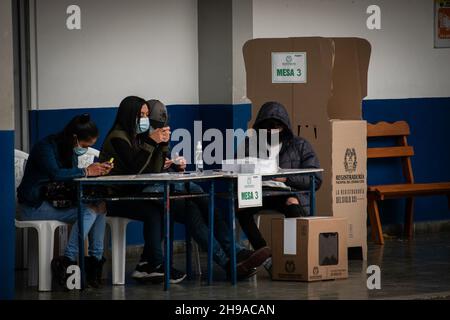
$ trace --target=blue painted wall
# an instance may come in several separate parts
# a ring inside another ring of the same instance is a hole
[[[0,220],[0,250],[1,254],[0,263],[0,299],[12,299],[14,295],[15,278],[14,277],[15,259],[15,227],[14,223],[15,213],[15,191],[14,162],[14,131],[0,131]]]
[[[408,143],[414,147],[415,154],[412,158],[412,165],[416,183],[450,181],[450,125],[450,98],[422,98],[420,99],[368,100],[363,102],[363,118],[370,123],[381,121],[393,122],[403,120],[409,123],[411,131]],[[435,196],[431,197],[417,197],[415,203],[415,221],[446,220],[450,219],[450,213],[445,196]],[[400,166],[400,161],[392,160],[380,160],[374,159],[368,162],[368,184],[402,183],[402,170]],[[383,224],[403,223],[404,217],[404,200],[387,200],[382,203],[381,210],[381,219]]]
[[[424,98],[422,99],[409,99],[367,100],[363,101],[363,118],[369,122],[406,120],[411,125],[411,135],[408,142],[415,147],[416,154],[412,161],[416,182],[450,181],[450,148],[448,122],[450,118],[450,98]],[[228,128],[246,128],[251,116],[251,108],[249,104],[236,105],[174,105],[168,106],[171,128],[185,128],[192,132],[194,120],[203,120],[203,131],[209,128],[217,128],[223,132]],[[105,108],[73,109],[31,111],[30,120],[31,145],[39,139],[47,135],[58,131],[75,115],[85,112],[89,112],[100,128],[101,135],[95,147],[100,148],[106,133],[110,128],[115,118],[116,108]],[[415,221],[425,221],[449,219],[450,215],[445,197],[417,198],[415,206],[416,213]],[[401,181],[401,171],[400,164],[395,162],[371,160],[368,164],[368,184],[392,183]],[[402,223],[404,218],[403,212],[404,200],[390,200],[383,203],[381,209],[381,217],[383,224]],[[141,226],[137,221],[130,225],[127,235],[127,241],[131,244],[142,243]],[[176,226],[176,238],[181,240],[184,236],[184,228]],[[224,185],[218,185],[217,190],[224,191]]]
[[[228,128],[246,128],[248,122],[250,118],[250,113],[251,109],[249,104],[243,104],[239,105],[168,105],[169,121],[172,131],[177,128],[184,128],[192,132],[194,128],[194,121],[202,121],[203,131],[209,128],[216,128],[224,132]],[[106,134],[113,124],[116,114],[117,107],[111,107],[109,108],[64,109],[48,110],[34,110],[30,112],[30,139],[31,145],[48,135],[60,131],[71,118],[82,113],[89,113],[99,127],[100,135],[98,140],[94,148],[100,149]],[[139,244],[143,243],[142,230],[141,222],[133,222],[129,224],[127,231],[127,243],[132,244]],[[184,239],[184,227],[177,224],[175,227],[175,239]],[[224,191],[224,186],[220,184],[215,188],[219,191]],[[192,171],[193,166],[187,168]],[[206,166],[207,170],[212,167]],[[207,146],[206,142],[203,147]]]

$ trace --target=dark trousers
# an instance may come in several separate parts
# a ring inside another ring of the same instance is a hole
[[[209,220],[209,203],[207,198],[195,198],[186,201],[185,211],[175,213],[175,221],[186,224],[186,225],[193,239],[199,244],[202,249],[206,251],[208,247],[208,238],[209,230],[208,226]],[[232,244],[229,235],[229,227],[220,212],[215,212],[214,217],[214,227],[213,248],[213,258],[216,263],[223,268],[226,268],[230,255]],[[236,253],[243,249],[243,247],[236,243]]]
[[[164,210],[163,203],[158,201],[118,201],[108,203],[108,216],[113,216],[122,217],[143,222],[143,229],[144,247],[141,256],[141,262],[148,262],[153,268],[163,263],[163,254],[161,242],[164,236],[163,220]],[[172,217],[185,211],[185,200],[181,199],[170,201],[170,212]],[[173,238],[173,223],[174,219],[171,219],[171,234]]]
[[[155,267],[163,263],[163,253],[161,243],[164,236],[163,219],[164,209],[162,201],[120,201],[108,204],[108,215],[122,217],[143,222],[143,226],[144,248],[141,257],[141,261],[147,261],[151,266]],[[178,199],[170,200],[171,228],[171,235],[173,238],[173,224],[176,222],[186,225],[191,235],[203,250],[207,250],[208,244],[208,223],[209,203],[207,198],[195,198],[190,200]],[[214,248],[213,257],[215,262],[224,268],[228,262],[231,249],[231,242],[229,238],[229,227],[220,213],[214,214]],[[243,248],[236,244],[236,252],[238,252]]]
[[[289,214],[289,210],[286,210],[287,207],[286,202],[289,197],[285,196],[275,196],[271,197],[263,197],[263,207],[257,207],[241,209],[237,212],[237,216],[240,224],[254,250],[257,250],[268,245],[266,242],[258,228],[254,219],[254,215],[263,210],[275,210],[283,214],[288,218],[300,217],[303,214],[295,215]]]

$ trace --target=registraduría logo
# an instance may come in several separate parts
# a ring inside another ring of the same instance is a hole
[[[355,148],[347,148],[345,153],[344,160],[344,167],[346,172],[351,173],[355,172],[357,167],[357,157],[356,153]]]

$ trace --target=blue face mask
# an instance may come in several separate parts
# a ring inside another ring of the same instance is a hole
[[[85,148],[77,146],[76,148],[75,146],[73,150],[74,152],[77,156],[81,156],[87,153],[88,149],[89,148]]]
[[[78,139],[79,138],[76,138],[77,144],[77,146],[73,148],[73,152],[74,152],[76,156],[81,156],[87,153],[88,152],[88,148],[84,148],[80,146]]]
[[[150,127],[150,123],[149,118],[142,118],[144,117],[140,118],[139,122],[137,126],[136,131],[139,135],[140,134],[147,131]]]

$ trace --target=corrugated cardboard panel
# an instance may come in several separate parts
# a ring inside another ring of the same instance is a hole
[[[292,41],[288,38],[273,39],[255,39],[247,41],[243,47],[243,51],[246,71],[247,83],[247,96],[252,102],[252,118],[249,127],[251,127],[262,104],[269,101],[277,101],[283,104],[291,115],[292,109],[292,84],[272,84],[272,52],[282,52],[291,51],[292,47]]]
[[[332,38],[334,44],[335,54],[333,66],[333,93],[328,105],[328,115],[330,119],[357,120],[362,119],[362,100],[367,94],[367,75],[371,49],[370,43],[367,40],[359,38]]]

